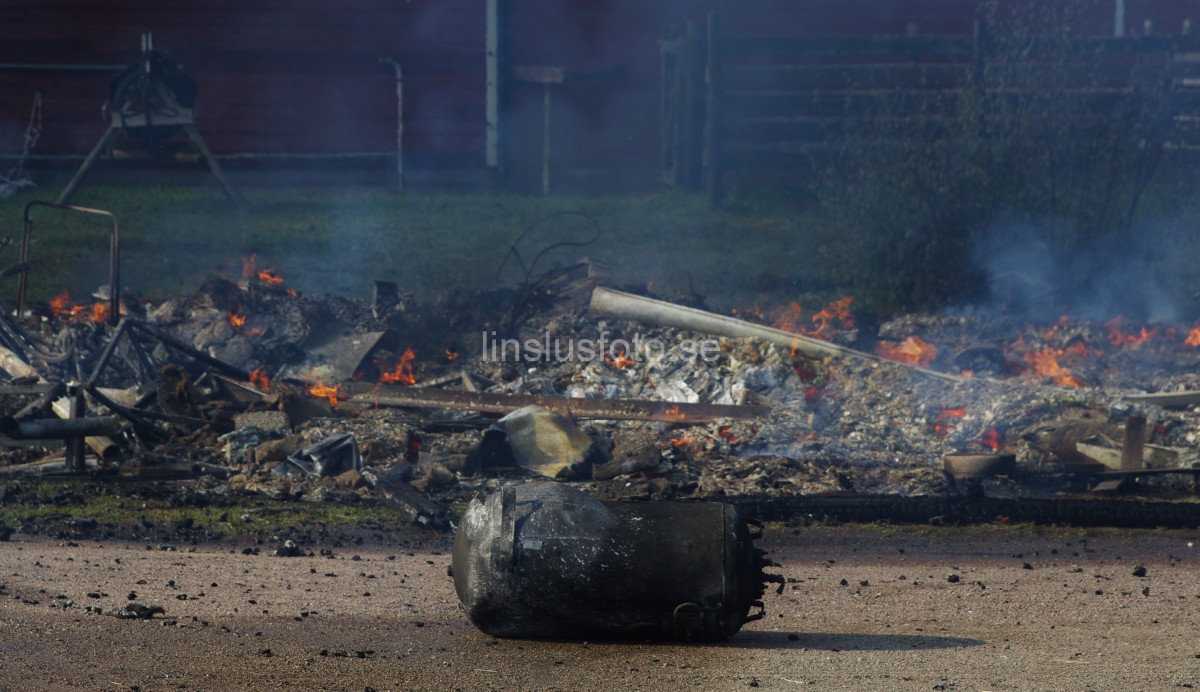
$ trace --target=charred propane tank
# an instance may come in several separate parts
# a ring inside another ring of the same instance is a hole
[[[591,636],[667,638],[681,640],[716,640],[735,634],[743,624],[764,617],[763,595],[766,581],[783,583],[782,576],[763,574],[763,568],[772,564],[751,542],[762,534],[760,525],[754,531],[733,505],[713,502],[653,502],[601,501],[570,486],[553,483],[533,483],[505,488],[469,503],[454,541],[452,572],[461,607],[476,626],[493,636],[574,638]]]

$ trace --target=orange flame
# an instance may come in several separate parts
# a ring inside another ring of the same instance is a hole
[[[311,396],[327,399],[331,406],[336,406],[339,398],[341,394],[339,385],[327,386],[321,380],[307,387],[307,393]]]
[[[241,312],[241,308],[239,307],[234,310],[227,312],[227,320],[237,333],[253,338],[260,336],[265,332],[260,328],[253,328],[245,329],[248,318],[245,314]]]
[[[1200,346],[1200,327],[1196,327],[1189,331],[1188,335],[1185,341],[1185,345],[1192,347],[1196,347]]]
[[[719,436],[728,442],[733,443],[739,438],[734,434],[731,431],[732,426],[728,425],[723,425],[718,428],[717,432]]]
[[[90,309],[90,313],[87,317],[88,320],[97,323],[103,323],[109,320],[110,312],[108,304],[100,302],[95,302]]]
[[[621,369],[625,369],[634,365],[635,361],[627,355],[624,349],[622,349],[615,359],[610,355],[605,354],[605,361],[609,366]]]
[[[69,293],[64,290],[49,301],[49,308],[52,317],[57,318],[61,316],[63,312],[69,310],[70,298]]]
[[[697,440],[691,436],[686,436],[679,438],[671,438],[670,443],[674,448],[679,449],[689,454],[693,454],[701,450],[701,446]]]
[[[934,432],[940,436],[945,436],[953,429],[958,419],[964,417],[966,413],[966,407],[957,407],[959,408],[944,409],[939,412],[937,421],[934,425]]]
[[[798,302],[792,301],[787,309],[776,316],[771,325],[784,331],[827,340],[836,323],[839,323],[842,328],[853,328],[855,324],[849,307],[855,299],[851,296],[847,296],[830,303],[809,318],[810,323],[816,326],[809,328],[801,326],[802,308]]]
[[[1081,339],[1070,342],[1065,348],[1060,351],[1060,355],[1077,358],[1096,357],[1103,355],[1102,351],[1090,347]]]
[[[686,413],[682,412],[677,404],[675,404],[663,411],[663,415],[674,420],[682,420],[686,418]]]
[[[284,282],[283,278],[279,275],[275,269],[271,268],[267,268],[259,271],[257,274],[257,278],[264,283],[275,285],[282,285]]]
[[[265,371],[265,366],[260,366],[249,374],[249,382],[264,392],[269,392],[271,388],[271,382]]]
[[[855,298],[851,296],[847,296],[830,303],[811,317],[812,324],[817,325],[815,329],[805,332],[809,336],[824,338],[828,336],[827,331],[832,329],[833,321],[839,322],[843,328],[850,329],[854,328],[855,324],[849,309]]]
[[[459,357],[459,353],[452,348],[447,347],[444,352],[447,361],[452,363],[456,361]]]
[[[415,383],[415,376],[413,366],[413,362],[415,359],[415,352],[409,346],[401,356],[399,361],[395,367],[390,371],[382,373],[379,382],[386,384],[401,384],[407,386]]]
[[[1004,444],[1004,436],[995,428],[991,428],[980,438],[979,442],[993,451],[998,451]]]
[[[1122,316],[1118,316],[1103,325],[1108,331],[1108,340],[1113,346],[1122,347],[1137,347],[1149,340],[1157,334],[1157,328],[1149,329],[1143,326],[1138,333],[1122,331],[1121,326],[1126,319]]]
[[[1025,355],[1026,362],[1038,376],[1047,378],[1060,385],[1075,388],[1084,386],[1083,381],[1068,369],[1061,366],[1058,362],[1058,357],[1064,355],[1065,350],[1046,347],[1039,351]]]
[[[876,345],[876,353],[882,357],[918,367],[926,367],[938,356],[938,350],[936,345],[925,341],[915,336],[909,336],[897,344],[882,342]]]
[[[772,323],[775,328],[794,333],[799,333],[801,330],[799,324],[802,312],[802,307],[798,302],[792,301],[787,309],[776,316]]]
[[[96,302],[91,305],[77,305],[72,302],[68,292],[64,290],[49,301],[48,305],[50,313],[53,318],[66,320],[72,322],[84,322],[103,323],[109,320],[110,314],[109,304],[105,302]]]

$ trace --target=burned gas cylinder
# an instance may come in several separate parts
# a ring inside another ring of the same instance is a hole
[[[469,503],[454,541],[452,572],[461,607],[476,626],[493,636],[578,638],[602,636],[707,640],[722,639],[736,633],[744,623],[764,617],[763,596],[766,581],[783,583],[780,576],[763,574],[763,567],[771,564],[751,542],[762,534],[760,525],[752,528],[733,505],[714,502],[665,502],[601,501],[568,485],[542,482],[509,487]]]

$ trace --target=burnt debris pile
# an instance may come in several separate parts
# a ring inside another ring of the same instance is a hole
[[[240,279],[213,277],[195,294],[145,302],[125,295],[113,320],[109,297],[78,303],[63,295],[0,321],[3,416],[0,420],[1,473],[151,480],[212,477],[234,491],[317,501],[366,500],[391,504],[425,527],[446,526],[448,506],[512,481],[544,477],[572,483],[602,498],[728,499],[762,508],[776,499],[794,510],[804,498],[1030,498],[1136,490],[1162,497],[1193,493],[1200,425],[1200,331],[1190,326],[1064,319],[1036,326],[998,315],[908,315],[867,330],[855,324],[852,299],[715,309],[690,296],[667,299],[606,289],[606,268],[586,259],[525,290],[451,292],[420,304],[388,282],[377,282],[369,299],[299,294],[277,273],[248,258]]]

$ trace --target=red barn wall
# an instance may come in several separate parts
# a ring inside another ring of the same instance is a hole
[[[405,163],[412,168],[484,169],[486,135],[485,0],[107,0],[8,0],[0,5],[0,64],[127,64],[137,58],[140,33],[152,30],[156,47],[168,50],[200,85],[196,117],[202,134],[218,155],[248,152],[290,154],[394,151],[396,104],[393,71],[379,59],[394,58],[405,67]],[[571,172],[589,172],[577,182],[604,178],[654,186],[659,164],[659,40],[665,25],[702,19],[709,9],[721,10],[725,32],[732,35],[897,34],[916,23],[922,33],[968,34],[979,11],[972,0],[500,0],[505,65],[554,65],[578,72],[604,72],[606,79],[570,82],[554,90],[552,120],[552,166],[557,181],[570,188]],[[0,69],[0,153],[17,153],[35,90],[43,92],[43,132],[36,154],[79,155],[88,152],[107,124],[99,118],[110,75],[92,72],[35,72]],[[538,178],[541,150],[541,86],[502,80],[506,173],[517,180]],[[1174,33],[1200,6],[1183,0],[1126,0],[1126,34],[1139,35],[1144,19],[1154,20],[1158,33]],[[1079,22],[1081,32],[1112,35],[1115,0],[1093,0]]]
[[[394,58],[404,67],[406,154],[418,161],[444,166],[482,166],[484,141],[484,0],[338,0],[109,0],[103,4],[86,0],[10,0],[0,4],[0,63],[87,64],[126,64],[138,58],[141,32],[153,31],[154,47],[167,50],[198,84],[197,127],[215,152],[312,153],[394,151],[396,138],[396,95],[393,69],[379,59]],[[3,70],[0,75],[0,150],[17,148],[35,90],[43,91],[44,130],[37,152],[47,154],[87,152],[105,129],[99,111],[107,96],[108,72],[35,72]]]
[[[512,65],[553,65],[581,71],[620,70],[620,78],[569,83],[555,91],[552,118],[552,169],[563,186],[587,188],[595,179],[634,181],[637,186],[654,185],[659,164],[660,42],[663,26],[703,20],[709,10],[720,10],[725,35],[764,36],[904,34],[912,23],[924,34],[970,34],[981,13],[975,0],[598,0],[567,2],[560,0],[509,0],[507,7],[509,58]],[[509,156],[515,174],[524,173],[526,188],[536,184],[541,148],[541,86],[510,83],[507,103],[511,114]],[[1183,0],[1126,0],[1126,35],[1140,35],[1144,19],[1153,19],[1158,33],[1178,33],[1185,18],[1200,20],[1200,4]],[[1081,34],[1110,35],[1114,34],[1114,0],[1093,0],[1083,3],[1076,27]],[[1028,4],[1028,0],[1000,0],[1001,9]],[[571,169],[593,173],[571,182]],[[631,171],[644,173],[630,178]]]

